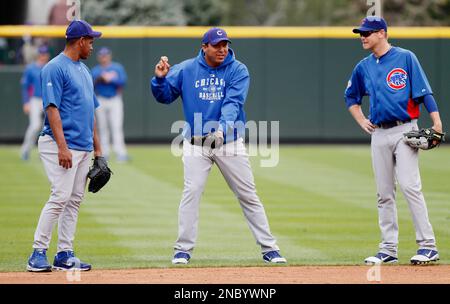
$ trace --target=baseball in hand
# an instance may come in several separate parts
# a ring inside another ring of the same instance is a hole
[[[166,76],[170,68],[170,64],[168,62],[168,57],[166,56],[162,56],[159,61],[155,68],[155,74],[156,76],[161,78]]]

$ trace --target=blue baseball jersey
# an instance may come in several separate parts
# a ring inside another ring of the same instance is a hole
[[[94,85],[96,94],[103,97],[110,98],[120,94],[127,81],[127,75],[122,65],[113,61],[111,64],[105,67],[99,65],[95,66],[92,70],[92,74],[94,81]],[[116,74],[114,78],[109,83],[101,82],[100,77],[103,72],[113,72]]]
[[[62,53],[61,53],[53,59],[42,69],[41,78],[43,105],[44,109],[51,105],[56,106],[59,111],[62,123],[62,127],[67,144],[70,149],[82,151],[93,151],[94,110],[99,104],[96,98],[91,74],[87,66],[79,61],[74,61]],[[45,116],[43,132],[44,133],[54,138],[46,112]]]
[[[35,62],[34,62],[26,66],[23,74],[21,79],[22,97],[22,101],[25,105],[29,101],[31,97],[35,97],[42,98],[41,88],[40,75],[43,66],[39,65]]]
[[[158,102],[168,104],[172,102],[181,95],[186,123],[183,133],[185,138],[189,139],[193,135],[204,135],[215,130],[220,130],[224,132],[224,142],[229,142],[245,135],[245,113],[243,107],[248,93],[250,78],[247,67],[242,63],[236,60],[233,50],[229,49],[228,55],[223,63],[215,68],[208,66],[204,58],[204,54],[201,49],[198,56],[173,66],[165,78],[153,77],[151,81],[151,91]],[[202,119],[195,119],[200,113]]]
[[[370,100],[370,115],[368,117],[373,124],[377,124],[395,121],[405,121],[418,118],[420,115],[420,103],[421,97],[428,95],[433,94],[425,74],[417,58],[413,52],[397,47],[392,47],[387,53],[379,58],[377,58],[372,54],[360,61],[356,66],[348,83],[347,89],[345,91],[345,100],[348,108],[356,104],[361,104],[363,96],[369,96]]]

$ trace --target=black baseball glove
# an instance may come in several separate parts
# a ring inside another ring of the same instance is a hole
[[[213,132],[203,136],[193,136],[191,139],[191,144],[201,146],[208,147],[212,149],[220,148],[223,144],[224,140],[223,135],[222,135],[217,132]]]
[[[421,149],[426,150],[432,149],[438,146],[445,141],[445,133],[438,132],[431,128],[425,128],[427,129],[415,130],[411,131],[404,134],[404,139],[406,143],[412,147]]]
[[[96,156],[94,160],[93,164],[88,173],[88,177],[90,180],[88,187],[88,191],[95,193],[99,191],[109,180],[111,176],[112,172],[108,167],[106,159],[104,157]]]

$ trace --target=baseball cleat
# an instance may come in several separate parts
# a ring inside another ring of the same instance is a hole
[[[76,258],[74,252],[69,250],[70,251],[64,251],[58,252],[55,256],[53,264],[53,269],[63,271],[73,270],[82,271],[88,271],[92,268],[90,264],[85,263],[81,262],[77,257]]]
[[[268,251],[270,252],[263,253],[263,260],[268,263],[276,263],[274,264],[283,263],[287,263],[287,260],[283,257],[280,255],[279,251]]]
[[[34,249],[34,250],[28,261],[26,269],[31,272],[50,272],[52,267],[51,266],[48,262],[47,259],[46,253],[46,249]]]
[[[177,264],[188,264],[190,259],[190,255],[187,253],[181,252],[179,252],[175,254],[173,259],[172,260],[172,264],[176,265]]]
[[[369,257],[364,260],[365,264],[368,265],[375,265],[386,264],[397,263],[398,261],[398,259],[396,257],[380,252],[373,256]]]
[[[439,260],[439,256],[438,251],[429,249],[419,249],[416,255],[414,255],[411,259],[411,264],[416,265],[427,264],[431,262],[435,262]]]

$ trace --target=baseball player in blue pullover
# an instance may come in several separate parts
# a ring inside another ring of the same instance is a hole
[[[112,135],[113,149],[116,155],[117,162],[126,162],[128,158],[127,152],[124,140],[123,123],[123,105],[122,92],[127,80],[127,75],[123,66],[119,63],[112,61],[112,53],[110,49],[106,47],[102,47],[97,54],[97,59],[100,64],[94,67],[92,70],[96,95],[101,106],[96,110],[96,114],[103,155],[108,159],[110,147],[110,135]]]
[[[178,238],[174,247],[175,251],[172,264],[188,264],[196,242],[199,212],[199,204],[206,181],[213,164],[216,163],[231,189],[238,199],[252,233],[261,248],[264,261],[271,263],[286,263],[286,259],[281,256],[275,239],[271,234],[264,208],[257,195],[253,176],[243,139],[244,135],[245,114],[243,107],[247,96],[250,78],[246,66],[235,59],[235,54],[229,46],[230,41],[225,30],[218,28],[212,28],[205,33],[202,40],[202,47],[197,57],[189,59],[171,67],[166,56],[162,56],[155,68],[155,76],[151,81],[151,90],[158,103],[170,104],[181,96],[186,123],[183,132],[184,189],[179,209],[179,227]],[[202,145],[201,137],[209,134],[216,140],[214,145]]]
[[[418,129],[417,121],[420,114],[420,104],[423,104],[429,113],[435,130],[442,133],[442,124],[433,93],[421,65],[413,52],[389,44],[387,36],[387,24],[383,18],[374,16],[364,18],[360,27],[352,31],[360,35],[363,48],[373,53],[360,61],[354,69],[345,92],[345,100],[350,112],[362,129],[371,135],[372,163],[377,186],[379,222],[382,240],[377,254],[365,259],[366,264],[394,263],[398,261],[398,223],[395,196],[397,183],[409,205],[416,233],[416,241],[419,247],[417,254],[411,258],[412,265],[433,262],[439,259],[434,232],[430,223],[424,197],[422,193],[418,161],[418,149],[410,147],[403,140],[403,133]],[[361,109],[362,98],[366,95],[370,97],[370,114],[367,119]]]
[[[43,67],[49,60],[49,49],[45,45],[38,48],[38,56],[35,62],[28,65],[25,70],[21,79],[22,95],[23,111],[29,118],[29,122],[21,149],[21,158],[28,161],[29,157],[30,151],[37,141],[38,134],[42,128],[42,116],[43,112],[42,103],[42,95],[40,78],[40,74]]]

